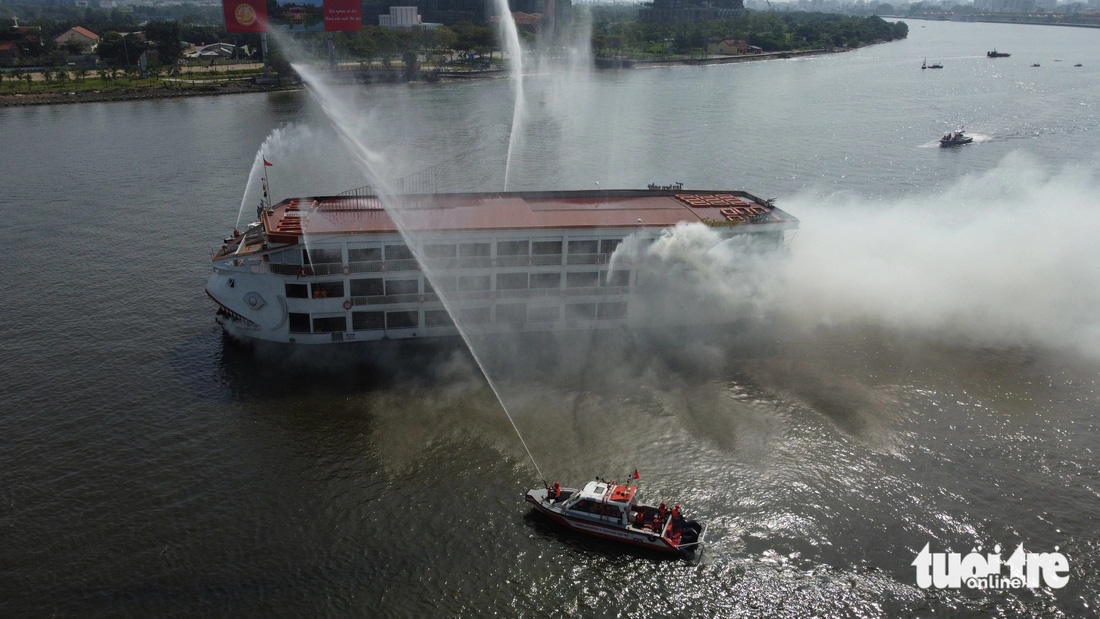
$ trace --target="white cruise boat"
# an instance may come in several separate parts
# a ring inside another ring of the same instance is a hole
[[[747,192],[685,190],[676,185],[639,190],[611,190],[403,195],[397,198],[401,222],[416,245],[411,248],[377,197],[361,190],[338,196],[288,199],[258,208],[259,219],[242,233],[235,232],[211,255],[213,270],[205,291],[218,306],[217,321],[237,339],[309,345],[457,335],[448,307],[474,333],[537,332],[629,326],[641,266],[617,259],[614,270],[608,267],[617,246],[632,234],[643,245],[681,222],[698,222],[711,227],[724,239],[747,235],[780,248],[799,222],[792,216]],[[449,304],[446,309],[436,286]]]

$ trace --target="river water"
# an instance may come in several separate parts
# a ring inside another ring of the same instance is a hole
[[[644,497],[676,500],[711,527],[700,563],[664,560],[568,534],[529,513],[522,492],[541,483],[486,382],[462,350],[443,351],[386,373],[356,360],[274,358],[223,339],[203,290],[208,252],[258,200],[254,163],[263,144],[275,196],[338,192],[365,184],[318,105],[306,92],[0,110],[4,276],[1,280],[0,614],[61,615],[702,616],[1095,615],[1100,592],[1100,393],[1100,252],[1094,238],[1100,227],[1100,30],[911,21],[909,39],[838,55],[733,65],[530,76],[527,122],[514,154],[509,188],[640,187],[679,181],[689,188],[742,188],[771,197],[803,221],[786,261],[760,276],[768,283],[750,332],[698,340],[654,337],[607,358],[573,354],[568,362],[500,378],[505,399],[545,475],[567,484],[639,470]],[[503,81],[341,90],[395,177],[437,165],[439,189],[501,190],[512,115],[511,87]],[[1011,552],[1022,543],[1029,552],[1065,554],[1068,582],[1010,589],[920,588],[913,562],[927,543],[932,553]],[[965,126],[977,142],[949,151],[934,144],[943,132]],[[925,56],[944,70],[919,70]],[[1013,56],[987,60],[993,47]]]

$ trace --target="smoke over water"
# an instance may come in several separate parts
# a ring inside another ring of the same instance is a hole
[[[798,196],[781,205],[802,220],[801,230],[792,242],[790,260],[767,297],[773,312],[804,328],[822,325],[873,326],[979,346],[1035,346],[1073,349],[1100,358],[1100,247],[1094,238],[1100,227],[1100,187],[1094,170],[1072,169],[1049,171],[1028,157],[1014,154],[988,173],[964,177],[948,187],[889,202],[864,198]]]
[[[470,327],[464,336],[477,362],[456,356],[431,364],[423,399],[383,407],[419,411],[423,431],[407,435],[407,413],[393,415],[387,462],[415,462],[425,436],[473,434],[523,463],[526,455],[492,402],[495,397],[516,416],[515,425],[531,442],[533,457],[554,475],[660,466],[662,452],[640,455],[631,450],[638,445],[662,445],[673,437],[688,449],[699,441],[753,460],[767,460],[792,424],[791,411],[810,409],[844,432],[876,448],[893,449],[896,394],[876,364],[872,381],[862,364],[885,348],[862,336],[873,331],[906,348],[921,341],[976,348],[1046,347],[1078,351],[1100,358],[1100,325],[1094,308],[1100,306],[1100,257],[1090,231],[1100,230],[1097,179],[1093,170],[1046,170],[1024,156],[1012,156],[991,171],[908,197],[883,199],[838,195],[803,195],[780,199],[779,205],[803,222],[786,252],[769,251],[742,238],[723,241],[711,227],[680,225],[648,246],[629,236],[614,255],[606,278],[613,280],[617,270],[639,270],[643,284],[631,301],[630,330],[612,333],[577,330],[547,336],[534,346],[524,333],[489,335]],[[263,147],[272,167],[273,197],[332,193],[372,183],[415,252],[423,235],[406,229],[396,179],[415,170],[416,162],[380,137],[378,122],[352,90],[328,86],[315,72],[299,67],[333,124],[333,130],[292,126],[275,131]],[[539,132],[557,114],[574,114],[574,73],[565,72],[539,77],[546,96],[532,94],[532,131]],[[526,188],[555,189],[552,179],[531,174],[519,156],[510,181]],[[944,366],[951,355],[891,353],[913,367]],[[442,286],[434,286],[460,330],[468,326]],[[669,326],[695,323],[720,325],[692,338]],[[463,420],[444,432],[433,420],[442,410]],[[591,438],[609,426],[631,429],[591,445]],[[429,257],[417,255],[429,280],[440,271]],[[457,139],[452,147],[477,151],[482,142]],[[495,393],[485,392],[478,365]],[[525,187],[530,178],[544,178],[540,187]],[[257,183],[258,160],[248,189]]]

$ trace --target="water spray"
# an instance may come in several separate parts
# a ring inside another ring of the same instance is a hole
[[[523,55],[517,29],[508,4],[508,0],[496,0],[497,9],[501,12],[501,23],[503,30],[503,38],[511,56],[511,71],[513,83],[515,87],[515,97],[512,126],[509,138],[509,146],[506,160],[504,190],[507,191],[513,153],[517,148],[517,141],[520,136],[525,113],[523,62]]]
[[[385,180],[386,176],[383,172],[384,159],[365,144],[361,138],[353,133],[345,120],[350,115],[339,113],[337,102],[324,88],[317,76],[305,66],[294,63],[294,68],[303,78],[311,93],[315,95],[339,136],[345,141],[364,174],[377,189],[376,194],[384,209],[394,223],[416,261],[424,267],[428,265],[420,251],[417,243],[410,242],[409,225],[400,206],[401,202]],[[457,314],[444,293],[438,293],[440,300],[483,375],[501,406],[541,480],[546,484],[546,479],[502,398],[500,392],[477,351],[469,334],[456,318]],[[432,276],[432,269],[424,268],[423,273],[436,291],[442,290]],[[303,225],[303,240],[309,237]],[[509,13],[508,20],[511,24],[511,18]]]

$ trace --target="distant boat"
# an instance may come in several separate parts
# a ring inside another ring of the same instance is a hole
[[[1081,67],[1083,66],[1082,63],[1077,63],[1072,66],[1076,67]]]
[[[928,66],[926,59],[922,63],[922,69],[941,69],[944,67],[938,63],[934,63]]]
[[[997,52],[995,48],[994,50],[987,52],[987,57],[992,58],[1009,57],[1010,55],[1009,53],[1005,53]]]
[[[1030,66],[1033,67],[1040,67],[1040,64],[1038,63],[1034,63]]]
[[[967,144],[973,142],[973,137],[965,135],[963,130],[961,129],[955,132],[945,134],[939,141],[940,147],[950,147]]]

